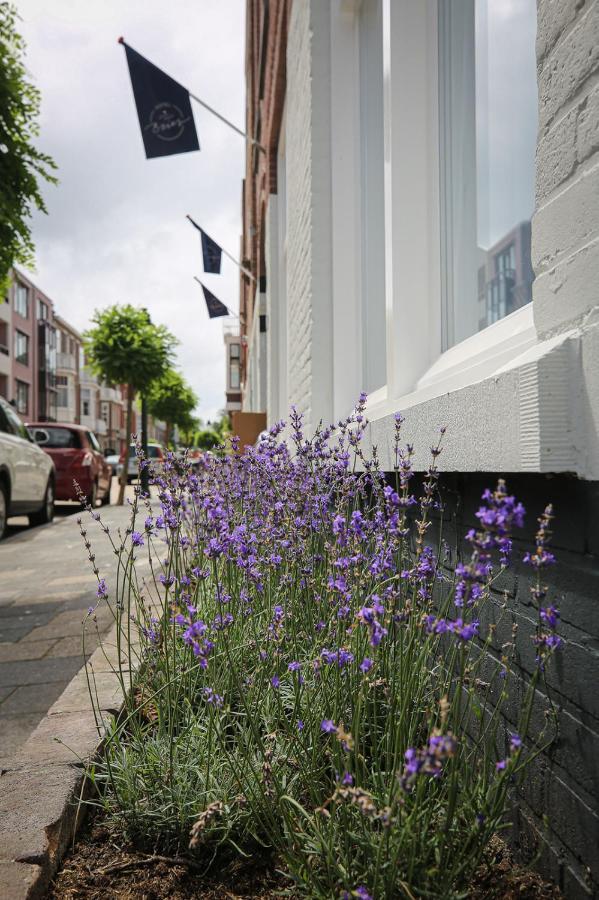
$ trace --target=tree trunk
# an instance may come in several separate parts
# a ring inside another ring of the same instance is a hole
[[[133,410],[133,397],[134,393],[132,384],[127,386],[127,392],[126,434],[125,459],[121,475],[117,505],[124,505],[125,488],[127,484],[129,461],[129,450],[131,441]]]
[[[166,425],[165,432],[165,444],[167,449],[170,449],[172,427],[171,423],[167,421],[165,424]]]

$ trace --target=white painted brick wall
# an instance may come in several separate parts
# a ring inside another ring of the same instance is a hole
[[[332,414],[332,346],[331,235],[330,200],[330,50],[328,5],[319,0],[293,0],[287,48],[286,132],[287,172],[287,310],[288,384],[289,402],[305,413],[306,427],[316,425],[321,418],[329,420]]]
[[[538,0],[538,22],[539,136],[537,156],[537,206],[532,229],[532,256],[536,277],[533,293],[535,323],[541,336],[548,335],[580,322],[593,307],[599,306],[599,1]]]
[[[287,242],[288,370],[289,401],[301,411],[309,415],[311,386],[311,250],[311,125],[312,103],[311,64],[312,40],[310,21],[310,3],[306,0],[297,0],[292,6],[289,28],[287,56],[286,132],[287,164]]]

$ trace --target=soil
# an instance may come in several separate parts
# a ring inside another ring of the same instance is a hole
[[[122,845],[118,833],[100,822],[93,822],[86,826],[56,877],[48,895],[48,900],[158,900],[271,900],[297,897],[290,889],[291,882],[264,861],[236,861],[220,872],[206,877],[181,860],[145,854]],[[558,889],[534,873],[516,865],[506,845],[497,838],[492,843],[493,859],[492,865],[479,870],[468,895],[469,900],[564,900]]]

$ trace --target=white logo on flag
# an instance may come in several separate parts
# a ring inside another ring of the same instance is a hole
[[[150,122],[145,126],[145,130],[149,130],[154,136],[162,140],[169,141],[177,140],[183,133],[186,123],[189,121],[189,117],[185,117],[180,109],[170,102],[161,102],[154,107],[150,115]]]

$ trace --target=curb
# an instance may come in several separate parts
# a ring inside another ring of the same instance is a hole
[[[86,809],[78,810],[78,801],[85,790],[84,768],[97,754],[103,742],[102,726],[97,727],[90,701],[86,671],[94,674],[98,709],[105,715],[118,713],[124,700],[118,677],[113,670],[117,665],[116,624],[86,663],[75,676],[22,747],[12,758],[4,761],[0,776],[0,900],[33,900],[44,897],[68,845],[84,818]]]

